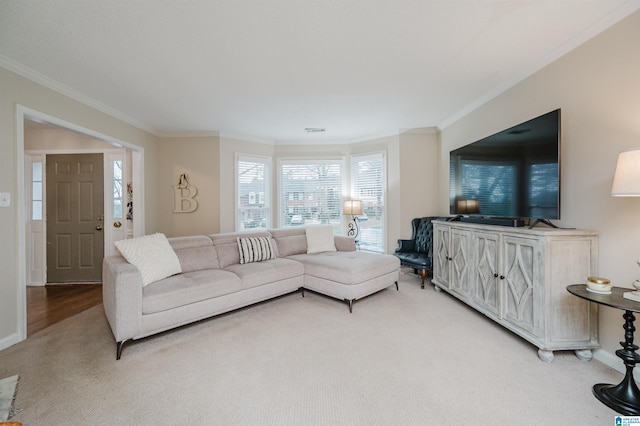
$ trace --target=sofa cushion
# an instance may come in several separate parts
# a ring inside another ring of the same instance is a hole
[[[271,238],[269,237],[238,237],[237,240],[240,261],[238,262],[241,264],[264,261],[266,260],[275,259],[275,252],[273,248]]]
[[[143,290],[142,313],[147,314],[160,312],[239,291],[242,287],[240,278],[234,274],[220,269],[213,269],[185,273],[169,277],[146,286]]]
[[[256,263],[242,264],[233,264],[224,269],[235,274],[242,280],[242,288],[246,289],[278,281],[300,276],[304,275],[304,268],[301,263],[288,259],[277,258],[275,259]]]
[[[255,231],[253,232],[239,232],[209,235],[209,238],[212,240],[217,252],[219,267],[223,269],[232,264],[240,264],[240,259],[237,240],[238,237],[271,237],[270,233],[266,231]],[[276,249],[276,257],[280,257],[278,253]]]
[[[333,227],[330,225],[321,225],[319,226],[310,226],[305,229],[307,242],[307,254],[334,251],[336,251],[333,232]]]
[[[319,278],[325,279],[349,285],[361,283],[394,271],[399,269],[400,265],[399,259],[391,255],[355,251],[343,252],[339,252],[327,252],[312,254],[303,254],[290,256],[289,258],[301,262],[304,266],[305,274]]]
[[[305,229],[301,227],[291,227],[287,228],[273,229],[269,230],[275,240],[279,256],[277,257],[285,257],[296,254],[307,253],[307,242]]]
[[[190,272],[194,271],[219,268],[216,250],[211,239],[203,235],[198,236],[176,237],[168,239],[170,244],[178,258],[183,272]]]
[[[127,261],[137,267],[141,274],[143,286],[175,274],[182,272],[181,266],[178,258],[164,234],[157,233],[131,239],[120,240],[115,242],[116,247]]]

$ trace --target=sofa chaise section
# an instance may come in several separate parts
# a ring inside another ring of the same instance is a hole
[[[270,230],[277,244],[280,255],[299,262],[304,266],[304,288],[348,302],[350,313],[353,309],[353,303],[357,300],[395,284],[397,290],[398,285],[400,262],[396,257],[389,255],[356,251],[354,239],[350,237],[334,236],[336,251],[330,251],[307,254],[307,246],[304,227]]]

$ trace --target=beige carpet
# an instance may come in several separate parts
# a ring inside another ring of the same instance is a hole
[[[345,304],[310,292],[303,298],[297,293],[126,345],[120,362],[115,360],[115,344],[100,305],[44,330],[24,342],[0,352],[0,377],[21,375],[15,408],[24,410],[12,419],[28,425],[212,425],[333,425],[441,425],[448,424],[491,425],[612,424],[615,413],[594,398],[590,389],[595,382],[618,383],[623,376],[597,361],[582,362],[571,352],[558,352],[552,364],[540,362],[536,348],[444,293],[436,293],[431,285],[421,291],[418,278],[403,275],[398,293],[393,287],[356,303],[352,315]]]

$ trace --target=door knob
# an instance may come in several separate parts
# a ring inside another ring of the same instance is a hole
[[[103,226],[101,225],[97,225],[95,229],[99,231],[103,230]]]
[[[115,221],[117,222],[114,222],[113,226],[116,228],[120,228],[122,225],[123,224],[119,221]]]

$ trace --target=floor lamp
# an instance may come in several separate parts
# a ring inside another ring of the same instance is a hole
[[[349,229],[347,233],[348,236],[353,236],[356,243],[359,241],[359,229],[357,216],[363,214],[362,207],[362,202],[359,200],[345,200],[344,202],[343,215],[351,215],[352,219],[348,225]]]
[[[640,147],[636,147],[619,153],[611,192],[612,196],[623,197],[636,197],[640,196]],[[640,301],[640,280],[636,280],[633,284],[636,289],[634,292],[624,293],[624,297],[631,300]],[[640,267],[640,258],[637,262]]]

